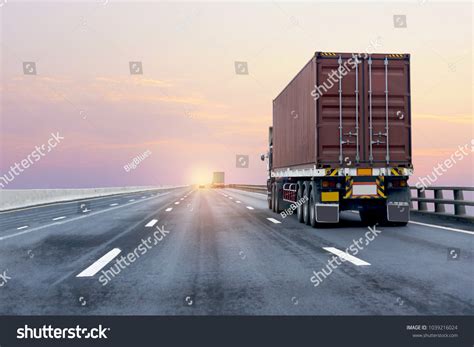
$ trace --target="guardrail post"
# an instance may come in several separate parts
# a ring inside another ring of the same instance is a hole
[[[455,215],[466,215],[466,207],[463,205],[454,205]],[[458,189],[454,189],[453,192],[454,200],[459,201],[464,201],[463,191]]]
[[[435,206],[435,213],[445,213],[445,206],[444,204],[435,202],[434,204]],[[443,199],[443,191],[440,189],[435,189],[434,192],[434,198],[437,199]]]
[[[428,210],[426,202],[418,201],[417,200],[418,210],[419,211],[426,211]],[[420,198],[424,198],[426,197],[425,190],[419,189],[417,189],[417,197]]]

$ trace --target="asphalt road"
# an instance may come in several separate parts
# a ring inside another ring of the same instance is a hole
[[[343,213],[339,225],[316,229],[298,223],[295,216],[283,218],[267,209],[265,195],[230,189],[204,189],[180,188],[163,192],[122,195],[76,202],[55,204],[2,213],[0,220],[0,314],[119,315],[360,315],[474,315],[474,297],[473,236],[472,227],[441,227],[412,223],[405,227],[377,227],[376,235],[360,223],[357,213]],[[358,253],[344,262],[338,261],[330,273],[326,267],[335,254],[351,246],[360,237]],[[315,273],[323,269],[329,274],[315,286]]]

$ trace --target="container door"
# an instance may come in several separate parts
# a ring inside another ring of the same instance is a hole
[[[317,64],[317,87],[313,93],[316,100],[317,114],[317,162],[319,167],[350,167],[357,166],[363,159],[363,129],[362,125],[363,117],[363,60],[351,54],[319,53]]]
[[[364,148],[363,159],[369,166],[380,167],[390,166],[395,167],[401,166],[405,167],[411,163],[410,116],[409,63],[408,56],[395,54],[391,55],[375,54],[364,60],[364,93],[365,97],[364,104]]]

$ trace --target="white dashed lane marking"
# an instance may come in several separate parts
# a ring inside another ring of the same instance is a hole
[[[122,251],[118,248],[114,248],[91,265],[76,276],[77,277],[92,277],[104,267]]]
[[[323,247],[326,251],[330,252],[338,256],[338,257],[348,261],[358,266],[367,266],[371,264],[369,263],[364,261],[336,248],[332,247]]]
[[[179,201],[174,203],[175,205],[179,205],[180,202]]]
[[[169,212],[174,208],[168,208],[164,211]]]
[[[267,220],[271,221],[273,223],[277,224],[281,224],[281,222],[273,218],[267,218]]]
[[[146,227],[153,227],[158,221],[158,219],[153,219],[144,226]]]
[[[238,200],[235,200],[237,201],[235,202],[240,204],[242,202]]]
[[[113,203],[113,204],[108,205],[110,206],[116,206],[119,204],[117,203]]]
[[[250,210],[254,210],[254,208],[250,206],[246,206],[246,208]]]
[[[65,216],[59,216],[61,217],[57,217],[52,219],[53,221],[65,219],[67,217]]]
[[[28,228],[28,226],[26,225],[24,226],[18,227],[17,230],[20,230]]]

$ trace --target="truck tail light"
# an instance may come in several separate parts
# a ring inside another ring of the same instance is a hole
[[[322,183],[322,187],[325,188],[335,188],[337,182],[333,180],[323,180]]]
[[[388,183],[388,188],[395,188],[406,187],[407,185],[407,181],[403,179],[401,180],[394,180]]]

